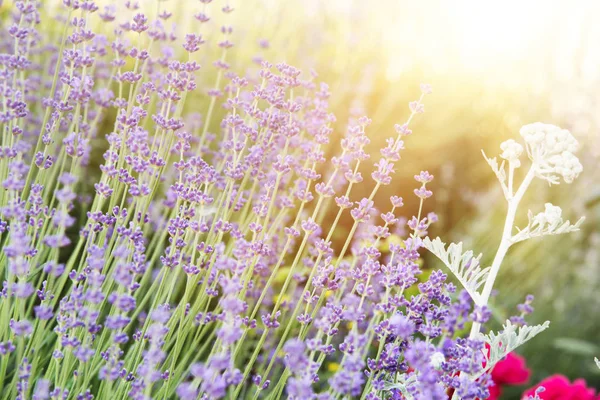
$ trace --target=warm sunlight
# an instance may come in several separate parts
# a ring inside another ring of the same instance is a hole
[[[383,25],[383,43],[389,50],[388,78],[397,79],[402,72],[416,65],[429,64],[429,68],[442,72],[451,69],[460,69],[463,73],[486,74],[486,79],[501,84],[522,84],[524,80],[529,85],[543,74],[550,72],[566,76],[575,73],[572,69],[573,57],[587,59],[585,66],[599,60],[600,50],[596,44],[600,31],[590,16],[600,13],[600,3],[592,0],[582,2],[548,1],[537,0],[529,1],[509,0],[498,2],[471,0],[444,2],[426,0],[417,4],[397,3],[394,12],[384,13],[389,22]],[[587,67],[586,73],[597,77],[600,69]],[[422,59],[415,59],[415,52]]]

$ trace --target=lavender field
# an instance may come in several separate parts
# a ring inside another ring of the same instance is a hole
[[[0,0],[0,399],[28,399],[158,399],[433,400],[444,399],[600,400],[600,296],[600,95],[600,29],[594,19],[600,8],[594,1],[523,2],[355,0]]]

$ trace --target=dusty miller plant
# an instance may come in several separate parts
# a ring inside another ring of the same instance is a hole
[[[484,157],[498,179],[508,205],[501,241],[491,266],[482,268],[479,262],[481,254],[475,258],[472,251],[463,252],[462,243],[451,243],[447,248],[440,238],[432,239],[424,238],[424,246],[441,260],[463,286],[478,307],[487,307],[493,288],[504,258],[510,248],[516,243],[543,236],[563,234],[577,231],[584,220],[583,216],[573,225],[569,220],[563,221],[561,208],[550,203],[546,203],[543,211],[535,214],[529,209],[527,226],[520,228],[515,225],[519,204],[534,178],[539,178],[551,185],[560,183],[561,179],[569,185],[582,171],[582,166],[575,154],[578,148],[578,142],[569,131],[553,125],[538,122],[524,126],[519,130],[526,147],[511,138],[501,144],[500,164],[496,157],[489,158],[483,153]],[[486,368],[491,370],[496,363],[509,353],[544,330],[549,326],[549,320],[542,325],[517,327],[508,320],[500,333],[491,332],[486,335],[481,333],[481,323],[474,320],[469,337],[473,339],[480,338],[489,346]],[[522,167],[521,160],[525,149],[530,162],[528,171],[518,186],[515,182],[515,172]]]

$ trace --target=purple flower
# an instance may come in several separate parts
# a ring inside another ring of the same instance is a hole
[[[151,315],[151,319],[158,322],[163,324],[167,323],[170,318],[171,314],[169,307],[167,304],[165,304],[152,311]]]
[[[6,342],[0,342],[0,355],[3,356],[7,355],[16,350],[16,348],[12,342],[13,341],[8,341]]]
[[[184,382],[177,387],[176,393],[179,398],[184,399],[194,399],[198,397],[198,393],[193,384],[191,383],[186,383]]]
[[[415,195],[420,198],[422,199],[426,199],[432,196],[433,194],[433,192],[429,190],[428,190],[423,186],[419,188],[414,190]]]
[[[33,332],[33,327],[31,323],[27,320],[23,320],[17,321],[11,319],[9,325],[11,329],[16,336],[27,336],[32,334]]]
[[[50,398],[50,385],[51,385],[50,381],[49,381],[45,379],[39,379],[36,384],[34,392],[32,398],[34,400],[45,400],[49,398]]]
[[[416,181],[424,184],[428,183],[432,181],[434,177],[427,171],[421,171],[419,175],[415,175],[414,178]]]
[[[358,356],[353,355],[346,358],[344,363],[340,366],[340,370],[331,378],[329,380],[331,387],[338,393],[350,396],[357,396],[361,393],[363,384],[365,380],[365,377],[362,370],[364,363]]]
[[[48,320],[52,318],[53,316],[53,310],[51,306],[44,305],[34,306],[35,317],[41,320]]]
[[[409,338],[415,331],[416,327],[414,323],[408,318],[400,314],[395,314],[389,318],[388,323],[390,333],[400,338],[405,339]]]
[[[475,322],[483,324],[484,323],[488,321],[492,314],[491,310],[486,306],[475,306],[475,308],[472,314],[471,315],[471,319]]]
[[[286,355],[284,359],[287,367],[293,372],[297,373],[307,368],[308,364],[308,360],[304,353],[305,347],[305,343],[297,339],[289,339],[285,344],[283,348]]]
[[[358,222],[363,222],[367,221],[370,217],[370,213],[374,210],[373,205],[373,201],[365,198],[364,197],[361,201],[356,203],[358,206],[351,210],[351,217]]]
[[[391,196],[390,199],[391,202],[393,207],[396,208],[397,208],[404,206],[402,197],[395,196]]]

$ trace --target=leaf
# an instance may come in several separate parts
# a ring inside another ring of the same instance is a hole
[[[495,157],[491,158],[488,158],[483,150],[482,151],[483,156],[490,166],[491,168],[497,176],[501,183],[505,183],[506,181],[506,174],[504,168],[504,162],[499,166],[496,158]]]
[[[401,391],[403,395],[407,400],[411,400],[414,398],[408,391],[408,386],[412,384],[416,381],[416,375],[413,374],[406,378],[406,374],[402,374],[400,375],[396,375],[396,379],[400,382],[385,382],[384,386],[384,390],[388,391],[392,389],[397,389]]]
[[[580,355],[589,356],[598,353],[599,349],[595,344],[579,339],[564,337],[555,339],[554,343],[554,347],[558,349],[562,350],[571,354],[576,354]]]
[[[496,158],[488,158],[482,149],[482,153],[484,158],[490,166],[493,171],[497,177],[502,187],[502,189],[507,200],[511,197],[506,183],[506,174],[504,164],[505,166],[504,160],[500,166],[499,166]]]
[[[543,212],[534,216],[530,209],[528,212],[528,225],[522,230],[517,228],[518,233],[511,237],[511,242],[516,243],[530,239],[544,236],[565,234],[579,231],[581,226],[585,219],[585,217],[581,217],[574,225],[569,220],[565,221],[561,218],[552,224],[550,224],[539,217],[543,217]]]
[[[544,324],[532,326],[520,326],[513,325],[508,319],[501,332],[496,334],[492,331],[486,335],[480,334],[480,338],[486,342],[490,347],[490,352],[486,368],[491,369],[498,361],[502,360],[505,356],[549,327],[550,322],[546,321]]]
[[[485,282],[489,273],[490,267],[481,269],[479,261],[482,255],[480,254],[476,257],[473,256],[473,252],[469,250],[463,253],[462,242],[450,244],[446,250],[445,243],[438,237],[432,241],[428,237],[423,240],[424,247],[438,257],[450,270],[470,295],[477,306],[482,304],[481,296],[478,290]]]

